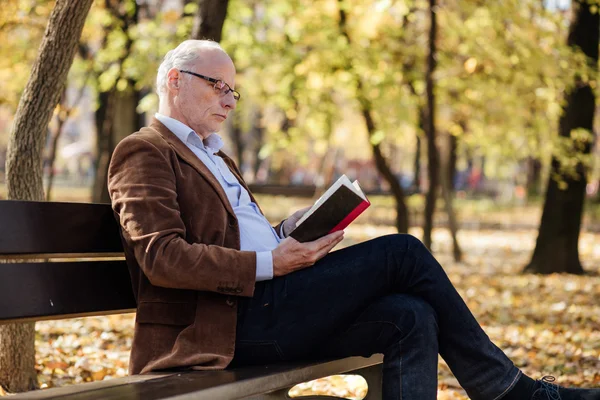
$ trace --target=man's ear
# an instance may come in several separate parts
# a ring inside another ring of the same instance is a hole
[[[175,68],[172,68],[168,71],[167,76],[167,87],[169,91],[174,92],[178,92],[180,87],[181,74],[180,74],[179,70]]]

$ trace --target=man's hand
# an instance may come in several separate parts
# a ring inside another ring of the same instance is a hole
[[[310,206],[303,208],[295,212],[283,222],[283,233],[284,237],[287,237],[296,226],[297,221],[301,219],[304,214],[312,207]]]
[[[301,243],[290,237],[284,239],[272,253],[273,261],[273,276],[282,276],[301,269],[311,266],[324,256],[343,239],[344,231],[337,231],[311,242]]]

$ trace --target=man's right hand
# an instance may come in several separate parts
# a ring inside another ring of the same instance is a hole
[[[301,269],[311,266],[324,256],[343,239],[344,231],[337,231],[311,242],[300,243],[296,239],[289,237],[283,240],[276,249],[272,251],[273,263],[273,276],[282,276]]]

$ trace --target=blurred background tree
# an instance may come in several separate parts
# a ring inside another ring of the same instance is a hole
[[[433,249],[432,227],[449,224],[455,237],[458,226],[479,223],[486,215],[466,211],[466,207],[481,204],[544,211],[541,225],[528,214],[526,220],[539,228],[538,247],[527,270],[535,272],[583,272],[575,252],[582,220],[587,227],[600,224],[598,149],[594,136],[598,39],[597,2],[538,0],[484,2],[473,0],[322,0],[202,0],[96,0],[88,14],[65,88],[55,95],[61,98],[46,129],[41,162],[47,199],[107,202],[106,173],[111,154],[118,141],[147,123],[158,107],[154,86],[156,70],[166,52],[187,38],[213,38],[229,52],[237,67],[236,88],[243,98],[222,132],[229,152],[237,161],[245,178],[257,192],[318,194],[342,174],[358,180],[373,199],[383,196],[382,207],[373,209],[373,222],[394,224],[399,232],[406,232],[410,226],[423,225],[423,240]],[[0,13],[0,77],[4,85],[0,95],[0,197],[7,197],[5,164],[11,127],[55,0],[4,0]],[[569,263],[548,263],[560,247]],[[568,238],[560,239],[564,226],[555,222],[560,219],[570,221]],[[558,239],[570,245],[554,246]]]

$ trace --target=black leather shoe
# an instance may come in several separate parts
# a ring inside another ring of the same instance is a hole
[[[535,389],[533,394],[531,400],[600,400],[600,389],[565,388],[554,384],[555,378],[552,376],[545,376],[540,380],[536,380]]]

